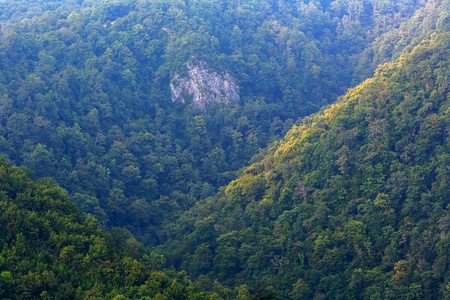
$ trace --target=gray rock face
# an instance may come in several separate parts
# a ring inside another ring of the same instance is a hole
[[[235,79],[227,72],[220,74],[212,70],[206,68],[205,63],[201,61],[197,65],[187,62],[188,78],[181,78],[176,72],[170,83],[171,91],[172,101],[180,101],[185,103],[187,97],[192,97],[192,105],[206,111],[206,107],[211,104],[226,103],[239,100],[239,87],[237,84]]]

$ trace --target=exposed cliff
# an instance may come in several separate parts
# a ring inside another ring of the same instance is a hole
[[[170,85],[171,89],[172,101],[180,101],[184,103],[188,97],[192,97],[192,105],[205,111],[207,105],[215,103],[228,103],[231,101],[239,100],[239,87],[234,78],[227,72],[220,74],[212,70],[206,68],[205,63],[201,61],[197,65],[187,62],[188,78],[181,78],[178,73],[175,73]]]

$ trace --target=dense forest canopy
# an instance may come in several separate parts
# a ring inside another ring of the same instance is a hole
[[[77,297],[181,299],[215,299],[300,298],[413,299],[449,297],[448,257],[449,139],[448,65],[450,18],[449,0],[295,0],[191,0],[81,0],[0,1],[0,154],[12,163],[25,167],[33,178],[47,178],[35,183],[21,170],[1,160],[1,207],[0,297],[59,297],[75,293]],[[136,241],[152,247],[167,258],[167,265],[189,273],[161,272],[163,259]],[[43,254],[31,254],[36,246]],[[67,190],[63,192],[52,180]]]
[[[0,151],[16,164],[28,166],[39,177],[51,176],[66,189],[83,212],[93,214],[103,226],[125,226],[146,244],[159,244],[161,224],[171,222],[198,200],[210,196],[237,176],[236,171],[243,167],[259,149],[282,137],[297,120],[334,101],[356,79],[353,75],[359,56],[378,36],[398,26],[426,3],[418,1],[243,1],[7,1],[1,2],[0,67]],[[174,75],[187,76],[186,65],[201,62],[210,69],[231,74],[239,85],[240,100],[228,104],[208,106],[206,113],[186,103],[172,102],[169,85]]]
[[[239,294],[249,294],[244,288],[234,292],[219,286],[214,287],[211,292],[204,291],[199,284],[192,284],[184,273],[177,273],[173,271],[162,272],[163,258],[146,249],[134,239],[119,230],[114,237],[98,228],[98,222],[92,217],[82,217],[76,205],[70,202],[66,192],[49,180],[33,182],[22,169],[10,166],[4,158],[0,158],[0,298],[5,299],[166,299],[232,299]]]

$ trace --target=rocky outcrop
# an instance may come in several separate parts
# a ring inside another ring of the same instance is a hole
[[[187,64],[188,74],[188,78],[181,78],[176,72],[170,83],[171,91],[172,101],[180,101],[186,104],[186,100],[192,97],[191,105],[206,111],[208,105],[220,103],[227,103],[239,100],[239,87],[237,84],[235,79],[227,72],[220,74],[212,70],[207,69],[204,62],[200,62],[196,64],[189,62]]]

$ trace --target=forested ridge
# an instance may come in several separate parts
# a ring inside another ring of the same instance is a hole
[[[115,0],[37,1],[0,1],[0,126],[1,182],[0,298],[73,298],[230,299],[433,299],[450,297],[448,248],[450,172],[449,115],[449,0],[414,1],[344,0],[326,1]],[[173,101],[174,77],[187,79],[195,68],[217,81],[223,74],[239,87],[238,97],[224,102],[193,106],[194,95],[183,94],[185,101]],[[26,168],[11,167],[8,162]]]
[[[254,287],[262,287],[284,299],[447,299],[450,294],[449,260],[450,182],[450,116],[449,83],[450,26],[446,25],[430,34],[408,54],[403,54],[396,62],[384,65],[377,70],[375,77],[352,89],[336,103],[318,113],[305,118],[290,130],[284,139],[271,147],[267,156],[244,170],[240,178],[232,182],[217,195],[201,202],[167,229],[170,241],[162,249],[169,262],[193,275],[205,275],[231,285],[247,284]]]

